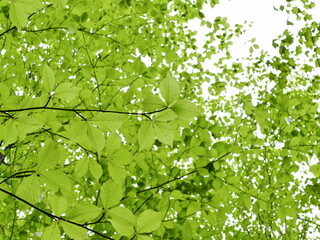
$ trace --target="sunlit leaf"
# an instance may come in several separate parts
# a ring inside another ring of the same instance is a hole
[[[176,102],[171,108],[177,115],[177,116],[181,118],[190,120],[196,116],[198,111],[196,105],[188,100],[187,99],[183,99]]]
[[[167,105],[168,106],[178,99],[180,91],[178,82],[172,77],[170,73],[169,72],[165,79],[162,80],[160,84],[160,92],[165,101],[166,101]]]
[[[78,226],[72,224],[67,222],[60,222],[60,226],[61,225],[63,229],[70,238],[77,240],[81,240],[86,239],[88,238],[87,234],[87,230]]]
[[[151,232],[156,230],[160,227],[162,219],[161,214],[152,210],[148,209],[141,213],[139,217],[137,219],[138,232],[141,233]]]
[[[59,227],[56,221],[53,221],[50,226],[46,227],[43,232],[41,236],[41,239],[46,240],[60,240],[61,238]]]
[[[173,129],[168,123],[160,122],[153,122],[153,126],[155,134],[155,135],[159,140],[165,144],[172,145],[172,143],[174,136]]]
[[[166,106],[164,102],[157,96],[153,94],[150,94],[144,99],[142,103],[145,110],[148,111],[153,111],[165,108]]]
[[[77,204],[71,208],[69,215],[68,213],[68,218],[73,221],[81,223],[89,222],[97,217],[101,214],[102,214],[102,209],[92,204],[86,203],[79,203]]]
[[[45,89],[49,92],[50,92],[54,89],[55,83],[55,75],[53,70],[46,64],[44,64],[42,72],[42,79],[44,86]]]
[[[17,189],[16,194],[24,199],[29,202],[34,204],[40,200],[40,184],[39,177],[34,174],[30,177],[26,178],[25,177],[19,185]]]
[[[145,148],[151,147],[154,142],[155,138],[155,135],[152,123],[150,122],[146,122],[148,123],[144,123],[139,129],[138,134],[138,139],[140,146],[140,150],[144,149]]]
[[[134,232],[133,227],[136,226],[136,218],[130,210],[126,208],[121,207],[117,207],[108,211],[109,216],[113,217],[110,221],[115,229],[116,229],[116,231],[123,235],[127,236],[131,236]]]
[[[93,175],[95,179],[99,180],[102,175],[103,171],[101,165],[96,161],[92,159],[90,159],[90,164],[89,162],[90,170],[91,174]]]
[[[104,208],[109,208],[120,203],[120,201],[123,195],[121,186],[116,183],[112,180],[108,180],[101,186],[101,190],[100,197],[103,204]]]

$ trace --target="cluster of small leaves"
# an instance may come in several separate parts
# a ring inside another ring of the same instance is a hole
[[[300,179],[296,173],[318,156],[320,151],[319,139],[318,90],[319,77],[311,73],[320,66],[317,62],[319,26],[311,21],[294,37],[288,30],[273,43],[281,55],[272,57],[263,53],[249,59],[251,64],[246,67],[239,61],[230,63],[231,57],[228,48],[232,43],[233,35],[237,36],[242,33],[242,25],[230,26],[225,18],[217,17],[213,23],[206,21],[202,11],[205,1],[144,1],[134,0],[96,1],[54,0],[47,2],[36,0],[0,1],[0,78],[0,178],[0,236],[4,239],[128,239],[204,239],[229,237],[236,239],[287,236],[293,239],[305,239],[317,219],[305,218],[318,203],[320,170],[319,163],[309,167],[315,178]],[[211,31],[204,46],[207,50],[203,55],[197,51],[195,33],[187,30],[186,23],[198,17]],[[218,72],[203,69],[202,65],[207,58],[224,53],[215,63]],[[228,85],[238,89],[239,93],[229,99],[225,98]],[[207,84],[212,97],[205,101],[202,95],[203,82]],[[310,56],[315,64],[301,63],[300,56]],[[210,0],[210,4],[213,8],[220,1]],[[196,59],[196,63],[190,63],[190,59]]]

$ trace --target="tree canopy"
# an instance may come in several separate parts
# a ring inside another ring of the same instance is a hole
[[[140,239],[312,239],[320,225],[318,211],[320,188],[320,148],[319,107],[320,27],[309,12],[316,5],[309,0],[288,1],[274,9],[291,17],[287,28],[272,44],[278,53],[273,55],[261,50],[252,40],[247,59],[233,59],[229,48],[245,30],[245,24],[230,25],[225,17],[217,16],[214,21],[208,21],[202,8],[214,8],[220,0],[156,0],[152,1],[130,0],[49,0],[2,0],[0,4],[0,200],[0,239],[35,239],[48,240],[69,239]],[[203,46],[198,46],[195,32],[188,29],[188,21],[199,18],[203,27],[210,29]],[[297,33],[290,31],[290,25],[300,22],[304,25]],[[211,58],[212,68],[203,67]],[[235,93],[228,93],[231,88],[236,89]]]

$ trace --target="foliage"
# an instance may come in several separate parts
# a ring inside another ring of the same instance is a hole
[[[152,1],[129,0],[97,1],[53,0],[49,3],[38,0],[5,0],[0,2],[0,44],[1,48],[0,113],[1,120],[0,131],[1,152],[0,159],[0,233],[1,239],[83,239],[259,239],[276,238],[307,239],[318,225],[319,218],[312,214],[319,204],[320,151],[319,108],[319,77],[316,73],[320,66],[319,53],[320,27],[307,12],[315,6],[313,2],[301,0],[302,7],[291,0],[277,9],[296,17],[296,21],[304,21],[305,25],[296,35],[287,30],[272,43],[279,53],[273,57],[264,52],[258,52],[256,43],[251,48],[249,58],[237,61],[232,59],[229,47],[242,32],[243,25],[230,26],[225,19],[217,16],[214,22],[207,21],[202,11],[205,1],[160,0]],[[187,21],[198,18],[210,30],[201,52],[195,38],[196,32],[189,31]],[[212,69],[204,69],[204,62],[212,57],[215,61]],[[227,94],[230,87],[238,90],[236,94]],[[211,93],[207,98],[203,95],[203,86],[208,86],[204,92]],[[219,1],[211,0],[210,4],[213,8]]]

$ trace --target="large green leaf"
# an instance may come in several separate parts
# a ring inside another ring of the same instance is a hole
[[[100,191],[101,189],[100,196],[101,200],[104,208],[109,208],[114,206],[120,203],[120,201],[123,196],[122,191],[122,187],[114,181],[112,180],[108,180],[101,186]]]
[[[79,94],[80,89],[72,84],[73,83],[62,83],[60,84],[59,84],[55,91],[54,96],[55,97],[65,101],[71,101],[80,95]]]
[[[142,103],[145,110],[148,111],[153,111],[165,108],[166,106],[164,102],[157,96],[153,94],[149,94],[143,101]]]
[[[198,111],[196,105],[188,100],[187,99],[183,99],[176,102],[171,108],[179,117],[185,119],[189,120],[197,116]]]
[[[178,116],[174,111],[173,111],[169,108],[156,114],[154,118],[153,119],[157,121],[161,121],[166,122],[171,121],[179,117]]]
[[[10,13],[9,11],[10,17],[10,19],[13,24],[14,25],[19,29],[22,27],[26,26],[27,22],[27,14],[24,8],[23,9],[23,5],[19,4],[19,2],[17,1],[13,1],[11,4],[10,9]]]
[[[151,232],[156,230],[160,227],[162,219],[162,218],[161,214],[150,209],[148,209],[141,213],[139,217],[137,219],[137,231],[140,233],[144,233]]]
[[[61,221],[60,224],[61,225],[63,229],[69,237],[75,240],[81,240],[88,239],[87,232],[87,230],[78,226],[75,225],[67,222]]]
[[[167,106],[170,106],[174,101],[178,99],[180,91],[178,82],[172,77],[170,73],[168,73],[165,79],[162,80],[160,84],[160,91],[161,95],[164,99],[166,102]]]
[[[96,160],[92,159],[90,159],[90,163],[89,163],[91,175],[92,174],[96,180],[99,180],[103,173],[102,167],[101,166]]]
[[[46,240],[60,240],[61,238],[59,227],[56,221],[53,221],[50,226],[46,227],[43,231],[42,236],[41,234],[41,239]]]
[[[95,151],[100,152],[105,148],[105,136],[103,132],[99,129],[94,126],[83,121],[79,121],[74,123],[70,126],[70,127],[67,132],[67,136],[69,136],[72,140],[73,141],[85,146]]]
[[[46,64],[44,64],[42,72],[42,79],[44,86],[45,89],[49,92],[50,92],[54,89],[55,83],[55,75],[53,70]]]
[[[40,150],[38,156],[38,162],[37,171],[44,171],[47,169],[53,169],[61,160],[65,161],[65,157],[66,155],[63,148],[59,148],[61,147],[54,141],[50,139],[47,139],[44,144],[44,145]]]
[[[71,190],[71,183],[69,177],[65,173],[60,170],[48,170],[50,171],[40,172],[40,176],[41,180],[45,183],[47,188],[54,193],[56,193],[60,188],[61,193],[68,199],[72,200],[74,195]]]
[[[52,197],[50,202],[55,215],[59,216],[61,215],[67,211],[68,205],[67,199],[63,195],[59,189]]]
[[[70,209],[70,213],[68,215],[68,219],[74,221],[78,223],[82,223],[89,222],[97,217],[102,214],[102,209],[92,204],[88,203],[79,203]]]
[[[150,121],[140,126],[138,133],[138,139],[140,147],[139,149],[141,150],[145,148],[150,148],[153,144],[155,139],[155,135],[153,127],[153,125]]]
[[[320,163],[316,163],[318,164],[315,164],[311,166],[310,167],[309,169],[312,174],[317,178],[320,177]]]
[[[106,142],[106,154],[109,156],[111,156],[113,152],[117,150],[121,145],[121,141],[120,137],[116,134],[112,134],[108,136]]]
[[[62,9],[65,8],[66,4],[67,4],[67,0],[52,0],[52,2],[56,8],[57,7],[58,9]]]
[[[89,169],[89,165],[90,161],[89,159],[82,157],[84,158],[82,158],[75,163],[75,169],[74,167],[75,175],[78,177],[82,177],[87,173]]]
[[[125,178],[127,174],[127,172],[123,164],[115,160],[110,160],[108,163],[108,170],[111,177],[117,184],[121,186],[124,184]]]
[[[97,125],[102,131],[109,132],[113,132],[119,129],[123,123],[126,119],[123,115],[112,113],[99,113],[89,120],[92,124]]]
[[[16,123],[11,119],[9,119],[5,124],[2,130],[3,131],[2,136],[5,143],[7,145],[14,143],[17,139],[18,136],[17,127]]]
[[[32,175],[32,176],[24,178],[17,188],[16,194],[20,197],[21,197],[27,201],[34,204],[40,200],[40,184],[39,177],[35,174]]]
[[[154,121],[153,123],[153,127],[154,129],[155,135],[159,140],[165,144],[172,145],[173,140],[174,136],[173,129],[168,123]]]
[[[129,237],[133,235],[134,231],[133,227],[136,226],[136,218],[131,211],[127,208],[120,207],[116,207],[108,211],[109,216],[113,217],[110,221],[117,232],[121,234]]]

